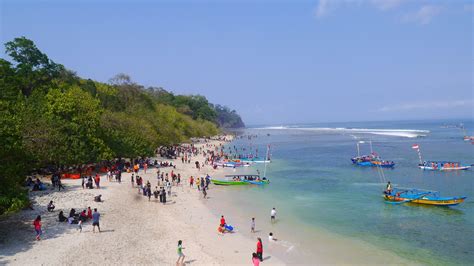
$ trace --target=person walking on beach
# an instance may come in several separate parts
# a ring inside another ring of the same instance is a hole
[[[197,184],[198,191],[200,191],[200,177],[197,177],[196,182],[196,186]]]
[[[263,260],[263,246],[261,238],[257,238],[258,240],[257,244],[257,248],[256,252],[261,263]]]
[[[203,194],[203,198],[206,199],[207,195],[206,187],[203,187],[202,190]]]
[[[41,217],[39,214],[36,219],[35,219],[33,223],[36,234],[36,239],[37,241],[41,240],[42,230]]]
[[[226,222],[224,216],[222,215],[220,220],[220,224],[221,226],[225,226]]]
[[[180,265],[184,265],[184,262],[185,256],[182,250],[186,248],[182,247],[182,240],[179,240],[178,243],[177,253],[178,255],[178,261],[177,259],[176,264],[177,266]]]
[[[251,223],[251,233],[255,233],[255,218],[252,218]]]
[[[92,215],[92,219],[93,223],[92,222],[93,227],[93,231],[95,234],[95,226],[99,227],[98,228],[99,233],[101,232],[100,230],[100,226],[99,222],[100,218],[100,214],[97,210],[97,207],[96,209],[95,207],[94,212]]]
[[[191,181],[189,181],[190,183],[190,187],[193,187],[194,182],[194,178],[192,175],[189,180]]]
[[[271,213],[271,222],[275,222],[276,216],[276,209],[274,208],[272,208]]]
[[[96,188],[99,189],[100,189],[100,178],[99,174],[96,174],[95,179]]]

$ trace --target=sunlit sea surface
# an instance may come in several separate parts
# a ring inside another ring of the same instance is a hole
[[[455,125],[462,122],[470,135],[474,135],[474,121],[468,121],[406,121],[402,122],[374,122],[265,126],[250,128],[240,133],[259,135],[251,140],[245,138],[239,139],[228,145],[254,152],[258,148],[259,156],[264,156],[266,145],[271,144],[272,162],[267,165],[267,175],[272,184],[260,187],[225,187],[226,195],[233,200],[235,205],[251,213],[262,212],[266,215],[272,207],[277,206],[279,216],[288,225],[280,227],[281,233],[288,238],[288,246],[310,234],[298,232],[294,225],[301,224],[308,230],[320,228],[344,237],[356,239],[394,253],[415,263],[432,264],[471,264],[474,260],[474,170],[452,172],[424,171],[417,168],[418,156],[412,145],[420,144],[423,160],[437,160],[460,161],[464,164],[474,164],[474,145],[463,140],[462,129],[442,125]],[[388,179],[396,186],[440,191],[442,196],[467,196],[467,202],[450,208],[406,204],[394,205],[383,203],[382,192]],[[356,145],[357,141],[366,141],[360,147],[362,155],[370,153],[370,146],[367,142],[372,141],[373,150],[384,159],[397,162],[395,168],[381,171],[377,168],[353,166],[350,159],[357,154]],[[255,173],[257,168],[263,174],[263,163],[233,172]],[[305,249],[311,253],[311,245],[305,245]]]

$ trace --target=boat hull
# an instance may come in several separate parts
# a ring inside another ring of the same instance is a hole
[[[368,161],[364,161],[366,162],[356,162],[355,164],[359,166],[363,166],[378,167],[389,168],[393,168],[395,165],[395,163],[383,164],[380,163],[376,161],[374,162]]]
[[[466,197],[460,197],[438,198],[425,197],[417,198],[403,197],[398,197],[394,195],[383,195],[384,199],[388,201],[403,202],[408,202],[418,204],[420,204],[438,206],[454,206],[459,204],[465,201]]]
[[[443,167],[437,168],[439,167],[422,166],[420,164],[419,168],[423,170],[438,171],[452,171],[463,170],[467,170],[471,168],[471,166],[467,166],[451,167],[447,168]]]
[[[242,181],[234,181],[228,180],[230,181],[224,180],[219,180],[211,179],[211,182],[216,185],[223,185],[227,186],[232,185],[249,185],[250,183]]]
[[[262,185],[269,184],[269,180],[262,180],[258,181],[244,181],[254,185]]]

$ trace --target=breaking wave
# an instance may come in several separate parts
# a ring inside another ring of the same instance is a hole
[[[429,130],[402,129],[377,129],[355,128],[336,128],[314,127],[310,128],[300,127],[276,126],[269,127],[261,127],[255,129],[274,130],[292,130],[313,131],[333,133],[337,133],[338,132],[344,134],[346,133],[351,134],[368,134],[390,136],[411,138],[423,137],[427,136],[430,132]]]

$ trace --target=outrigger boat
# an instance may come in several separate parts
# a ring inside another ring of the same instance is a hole
[[[419,161],[418,167],[423,170],[431,170],[444,171],[463,170],[467,170],[471,168],[471,166],[469,165],[463,165],[459,162],[439,161],[423,161],[420,149],[420,147],[417,143],[411,146],[413,149],[417,150],[419,159],[420,163]]]
[[[425,170],[435,170],[444,171],[463,170],[467,170],[471,168],[471,166],[469,165],[462,165],[461,163],[457,162],[449,162],[441,161],[443,162],[431,161],[427,161],[418,165],[419,168]]]
[[[264,177],[265,178],[260,178],[260,176],[258,175],[247,175],[244,174],[240,175],[225,175],[226,180],[212,179],[211,178],[211,182],[216,185],[261,185],[268,184],[269,180]]]
[[[438,191],[430,191],[415,189],[411,189],[395,188],[389,192],[385,191],[383,196],[387,204],[388,203],[393,204],[412,203],[429,205],[440,206],[454,206],[464,202],[467,197],[466,196],[456,197],[441,197]]]
[[[381,159],[377,154],[373,152],[372,147],[372,143],[370,140],[370,144],[371,154],[369,155],[360,155],[360,149],[359,144],[365,143],[364,141],[361,141],[357,142],[357,148],[358,156],[351,158],[352,163],[359,166],[373,166],[378,167],[391,168],[395,166],[395,163],[392,161],[386,161]]]

